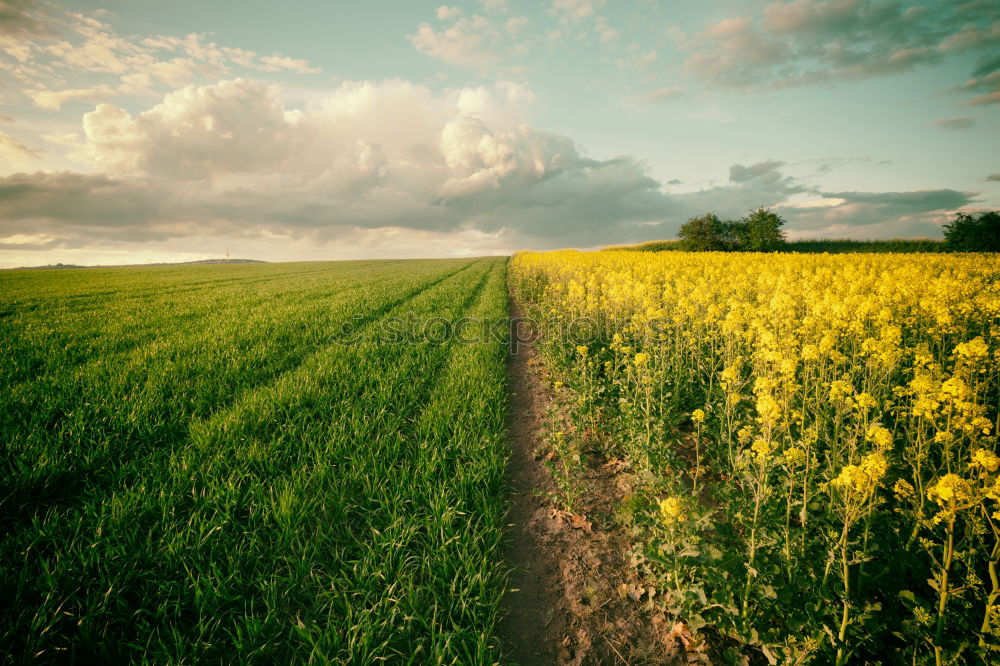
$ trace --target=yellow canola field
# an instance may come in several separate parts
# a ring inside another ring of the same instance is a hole
[[[973,656],[995,663],[1000,636],[1000,485],[996,439],[1000,385],[1000,259],[994,255],[832,255],[594,251],[516,254],[509,268],[514,295],[542,332],[542,349],[571,394],[576,432],[596,436],[605,455],[620,455],[630,462],[641,489],[617,515],[637,534],[632,560],[640,575],[666,593],[649,600],[697,628],[711,627],[781,663],[856,663],[878,660],[940,664]]]

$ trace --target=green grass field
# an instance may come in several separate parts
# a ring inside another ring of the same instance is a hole
[[[384,322],[405,320],[414,331],[433,317],[501,321],[507,316],[506,258],[343,262],[0,272],[0,361],[3,464],[0,473],[1,652],[5,662],[146,663],[262,663],[411,661],[415,663],[494,663],[499,657],[492,634],[506,574],[502,565],[505,378],[506,345],[502,335],[422,338],[397,345],[386,339]],[[353,330],[352,345],[337,339]]]

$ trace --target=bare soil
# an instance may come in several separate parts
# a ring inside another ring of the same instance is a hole
[[[649,589],[642,586],[628,560],[629,541],[625,529],[617,525],[611,516],[623,497],[632,491],[632,478],[626,466],[617,460],[588,455],[584,481],[585,489],[572,514],[562,511],[553,497],[556,489],[545,463],[544,429],[547,407],[558,402],[551,378],[530,343],[512,353],[508,367],[510,397],[508,422],[512,451],[508,471],[511,486],[507,564],[513,571],[505,596],[499,636],[504,662],[530,666],[537,665],[634,664],[677,664],[702,663],[706,658],[683,625],[672,622],[650,602]]]

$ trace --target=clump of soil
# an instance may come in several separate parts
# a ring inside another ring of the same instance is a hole
[[[553,498],[556,488],[545,464],[547,455],[543,442],[546,410],[553,401],[549,387],[553,385],[533,346],[522,344],[510,360],[508,374],[510,391],[509,430],[513,448],[508,471],[512,489],[507,563],[513,570],[505,597],[500,634],[503,661],[528,666],[539,664],[581,665],[588,664],[686,664],[707,662],[703,649],[682,624],[673,622],[651,602],[657,591],[644,586],[628,562],[631,543],[624,528],[612,519],[622,499],[633,491],[633,480],[627,466],[619,460],[588,456],[582,480],[584,489],[571,514],[562,510]]]

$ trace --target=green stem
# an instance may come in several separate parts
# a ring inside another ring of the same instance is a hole
[[[836,659],[836,666],[841,666],[846,662],[847,656],[844,650],[844,646],[849,618],[849,599],[850,595],[848,553],[847,552],[847,539],[851,522],[849,516],[845,516],[844,524],[840,540],[841,573],[843,584],[843,605],[842,616],[838,636],[838,647]]]
[[[979,647],[988,647],[984,637],[990,631],[991,617],[991,610],[1000,595],[1000,580],[997,573],[997,564],[1000,559],[1000,540],[997,540],[994,544],[990,557],[990,561],[988,567],[992,588],[986,602],[984,616],[980,630]]]
[[[934,644],[935,660],[936,666],[941,666],[943,662],[943,653],[942,642],[945,623],[945,611],[948,599],[948,577],[954,551],[954,534],[955,512],[951,509],[949,518],[947,531],[948,535],[939,583],[939,600]]]
[[[757,484],[755,490],[755,503],[750,538],[750,547],[747,577],[744,589],[742,603],[741,607],[742,611],[741,615],[745,618],[748,611],[749,598],[753,574],[751,570],[754,566],[755,562],[756,545],[756,531],[759,518],[762,488],[761,490],[763,472],[761,471],[757,480]],[[760,461],[760,469],[763,470],[764,462]]]

